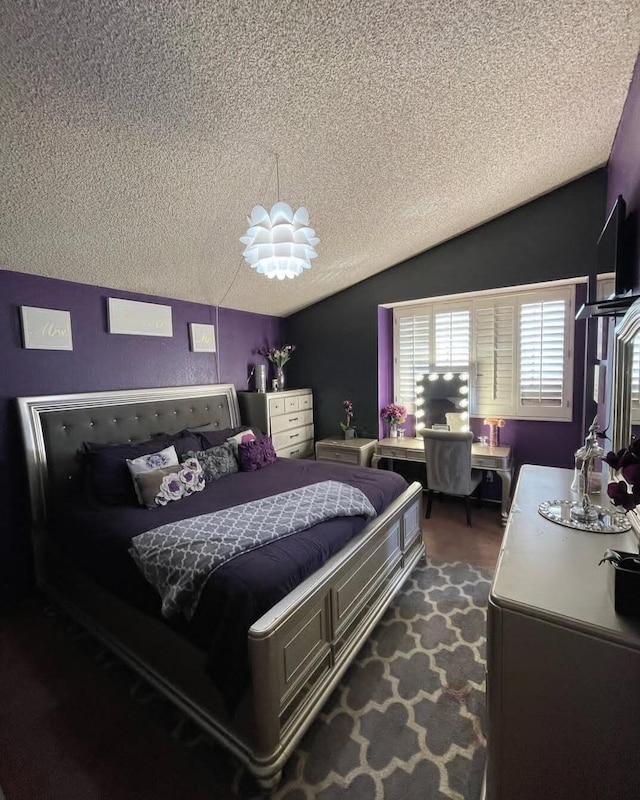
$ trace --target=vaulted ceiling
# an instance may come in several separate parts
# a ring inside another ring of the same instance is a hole
[[[182,0],[0,0],[0,268],[285,316],[595,168],[607,160],[628,88],[640,38],[640,4],[633,0]],[[295,280],[270,281],[243,264],[239,237],[246,231],[246,216],[255,204],[271,205],[278,199],[307,207],[320,241],[313,267]],[[276,152],[279,157],[280,199],[274,169]]]

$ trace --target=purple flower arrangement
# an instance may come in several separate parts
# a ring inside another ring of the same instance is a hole
[[[346,423],[342,422],[341,421],[340,425],[343,431],[351,429],[351,421],[353,417],[353,405],[352,401],[348,400],[343,401],[344,410],[346,417]]]
[[[640,502],[640,439],[633,439],[627,448],[614,453],[610,451],[604,459],[607,464],[622,475],[621,479],[608,484],[607,493],[613,504],[621,507],[626,511],[634,509]]]
[[[257,352],[266,358],[278,367],[283,367],[290,359],[297,345],[283,345],[279,347],[261,348]]]
[[[407,410],[404,406],[393,403],[386,406],[381,410],[380,417],[384,420],[388,421],[391,425],[397,425],[405,422],[407,414]]]

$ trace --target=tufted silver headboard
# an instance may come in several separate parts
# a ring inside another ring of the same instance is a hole
[[[26,455],[33,521],[36,528],[41,528],[46,519],[47,499],[50,493],[65,489],[78,471],[77,451],[85,441],[111,443],[144,440],[157,433],[175,433],[185,428],[210,424],[221,429],[240,425],[240,416],[235,388],[231,383],[149,389],[125,390],[63,395],[18,398],[18,406]]]

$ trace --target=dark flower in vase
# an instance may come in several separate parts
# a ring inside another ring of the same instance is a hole
[[[607,495],[613,504],[624,509],[625,512],[635,509],[640,502],[640,441],[634,438],[628,447],[615,453],[611,451],[605,456],[604,461],[615,471],[621,474],[620,479],[609,483],[607,489]]]
[[[351,429],[351,421],[353,418],[353,406],[352,401],[348,400],[343,401],[344,410],[346,417],[346,423],[341,422],[340,426],[344,432]]]

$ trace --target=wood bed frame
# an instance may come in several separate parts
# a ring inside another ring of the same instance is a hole
[[[415,482],[343,549],[253,624],[249,632],[251,687],[231,717],[205,671],[205,654],[162,622],[129,605],[96,584],[65,558],[47,534],[47,498],[64,487],[78,469],[74,455],[83,441],[114,442],[142,440],[157,432],[173,432],[206,424],[223,429],[241,424],[236,394],[233,384],[208,385],[19,398],[18,405],[26,452],[32,507],[32,534],[38,586],[243,763],[266,792],[277,787],[285,763],[422,554],[421,520],[422,486]]]

